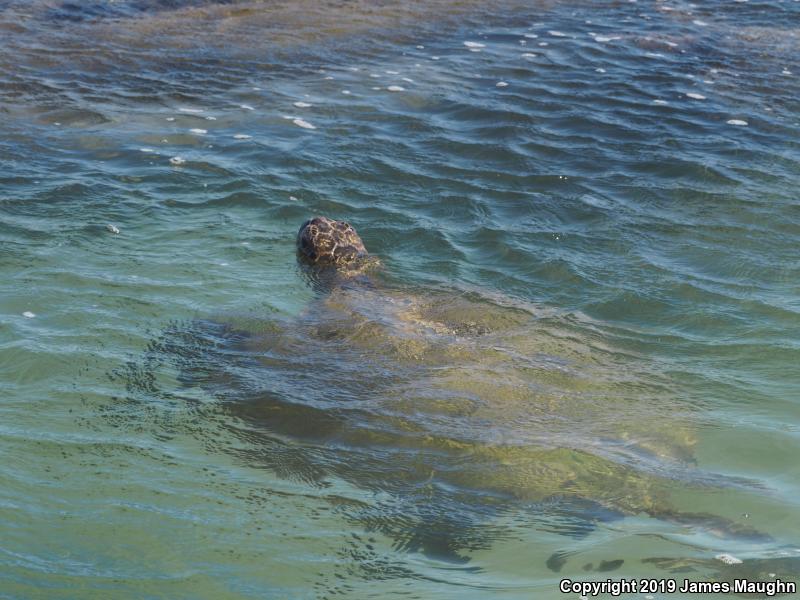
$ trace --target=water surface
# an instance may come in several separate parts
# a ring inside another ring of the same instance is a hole
[[[787,1],[713,2],[420,2],[402,7],[358,2],[11,2],[0,2],[0,453],[0,596],[12,598],[247,598],[284,597],[557,598],[562,577],[727,577],[723,553],[744,561],[740,573],[797,578],[800,549],[797,454],[800,449],[800,260],[800,144],[800,3]],[[296,266],[293,243],[298,225],[312,213],[348,219],[385,266],[370,282],[319,296]]]

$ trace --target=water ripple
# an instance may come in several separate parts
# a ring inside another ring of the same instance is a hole
[[[798,540],[796,445],[800,324],[798,175],[800,163],[799,3],[773,1],[682,3],[428,1],[406,4],[161,0],[90,1],[0,1],[0,371],[3,466],[0,470],[0,578],[12,597],[71,595],[77,589],[122,596],[279,597],[407,593],[409,581],[426,597],[466,594],[550,595],[552,574],[605,564],[660,575],[649,555],[682,557],[706,577],[718,574],[717,553],[736,553],[755,567]],[[318,299],[296,266],[293,242],[298,224],[313,213],[349,219],[385,267],[356,294]],[[669,513],[661,495],[676,488],[695,515]]]

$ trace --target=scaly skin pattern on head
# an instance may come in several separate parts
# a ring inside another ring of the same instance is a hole
[[[349,266],[361,259],[366,258],[368,253],[361,239],[355,230],[349,223],[318,216],[304,222],[297,235],[297,248],[299,257],[304,261],[310,264],[322,266]]]

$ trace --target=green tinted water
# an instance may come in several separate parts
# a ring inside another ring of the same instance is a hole
[[[702,6],[656,2],[479,6],[433,3],[404,8],[192,3],[6,3],[0,16],[0,390],[0,596],[14,598],[475,597],[557,597],[560,578],[725,576],[724,552],[745,561],[738,573],[797,577],[800,548],[797,453],[800,418],[798,143],[798,4],[774,1]],[[386,266],[370,285],[320,303],[294,261],[294,234],[312,213],[348,219]],[[242,346],[215,323],[261,333]]]

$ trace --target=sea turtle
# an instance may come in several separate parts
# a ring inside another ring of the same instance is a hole
[[[344,515],[368,529],[382,531],[401,547],[455,560],[471,549],[484,547],[503,532],[492,528],[497,516],[519,510],[566,535],[583,536],[599,521],[638,513],[708,532],[765,541],[765,536],[743,524],[691,510],[691,488],[718,488],[745,484],[698,470],[693,463],[692,407],[681,403],[668,378],[645,360],[608,345],[590,320],[478,291],[427,290],[415,292],[385,279],[352,225],[317,216],[305,222],[297,235],[297,253],[304,270],[318,286],[319,296],[301,315],[285,320],[238,319],[200,321],[167,331],[153,350],[176,361],[183,384],[215,398],[230,431],[251,448],[247,459],[284,476],[324,487],[335,479],[375,493],[375,502],[346,505]],[[672,501],[675,489],[689,501]]]

